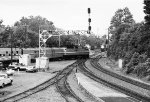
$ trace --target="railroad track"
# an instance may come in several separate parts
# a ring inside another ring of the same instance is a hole
[[[54,77],[39,85],[31,89],[25,91],[16,95],[12,96],[8,98],[2,99],[4,100],[0,100],[0,102],[15,102],[25,98],[31,95],[41,91],[49,87],[50,86],[56,84],[54,83],[58,83],[56,82],[60,80],[64,77],[66,77],[66,76],[74,67],[78,65],[79,62],[80,64],[80,62],[78,59],[76,62],[70,65],[61,71],[57,73]]]
[[[110,75],[119,79],[127,82],[135,85],[143,88],[144,89],[150,90],[150,85],[144,83],[138,82],[140,81],[133,80],[124,76],[118,74],[110,71],[102,67],[98,62],[98,60],[100,57],[96,59],[92,59],[91,61],[91,65],[101,71]]]
[[[69,84],[68,86],[66,79],[67,81],[67,76],[70,74],[73,69],[74,68],[72,68],[69,73],[64,76],[66,77],[64,77],[56,83],[57,90],[58,90],[60,94],[61,92],[62,97],[64,97],[67,102],[85,102],[83,101],[70,89]]]
[[[112,80],[112,76],[114,79],[118,79],[123,81],[121,82],[125,81],[124,82],[129,83],[131,80],[130,81],[128,79],[123,80],[125,78],[120,79],[120,78],[119,74],[117,77],[112,75],[109,75],[108,72],[109,73],[107,69],[105,73],[105,71],[101,71],[101,69],[102,69],[106,70],[99,65],[98,64],[97,62],[100,57],[100,56],[91,61],[91,65],[94,67],[92,69],[96,69],[97,70],[95,72],[92,71],[91,70],[91,69],[87,68],[84,63],[81,63],[79,66],[79,70],[87,76],[96,81],[105,85],[121,92],[127,94],[127,95],[137,99],[138,100],[142,102],[150,102],[150,97],[148,97],[144,95],[138,93],[132,90],[130,90],[130,89],[123,86],[121,86],[116,83],[110,82],[112,81],[107,80],[104,78],[97,74],[98,73],[100,72],[102,72],[100,73],[104,75],[100,75],[102,76],[105,76],[107,73],[107,78],[108,78],[108,74],[109,76]],[[140,87],[138,84],[137,87]],[[134,85],[136,86],[136,84],[132,84]],[[131,85],[132,83],[132,82],[130,83]],[[112,71],[111,73],[113,73]],[[125,80],[127,80],[129,81],[127,81]],[[96,72],[97,71],[97,72],[96,74]]]
[[[149,85],[145,83],[140,82],[124,76],[113,72],[109,70],[107,70],[107,69],[102,67],[98,62],[98,59],[102,57],[100,55],[99,57],[95,59],[95,61],[92,60],[91,63],[91,65],[97,69],[97,70],[101,70],[100,71],[109,75],[112,77],[116,78],[123,81],[127,83],[131,83],[130,84],[143,89],[147,91],[148,92],[149,91],[150,93],[150,85]],[[141,102],[145,101],[143,102],[147,101],[145,102],[150,102],[150,96],[148,95],[143,95],[143,93],[139,93],[131,91],[131,89],[129,88],[125,88],[123,89],[128,90],[129,93],[125,93],[131,96],[136,98],[137,99],[143,101]]]

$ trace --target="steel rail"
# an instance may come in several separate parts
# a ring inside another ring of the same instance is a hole
[[[147,97],[138,93],[134,92],[133,91],[126,88],[122,86],[118,86],[118,85],[105,80],[97,76],[96,74],[89,70],[88,69],[85,65],[86,64],[82,63],[79,65],[79,70],[84,74],[94,80],[107,86],[114,89],[126,94],[143,102],[150,102],[150,97]]]
[[[99,58],[95,59],[92,59],[91,61],[91,65],[97,69],[105,73],[110,75],[119,79],[127,82],[137,86],[142,87],[142,88],[150,91],[150,85],[137,81],[130,78],[128,78],[124,76],[113,72],[108,70],[107,69],[102,67],[98,62],[98,60]]]
[[[58,90],[62,97],[64,97],[64,99],[68,102],[72,102],[74,100],[76,102],[85,102],[77,96],[72,90],[69,86],[67,82],[67,80],[68,74],[69,76],[72,71],[76,66],[69,69],[71,70],[60,80],[56,83],[55,82],[56,86],[57,90]],[[79,63],[81,63],[80,61]]]

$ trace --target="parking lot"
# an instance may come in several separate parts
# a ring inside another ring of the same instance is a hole
[[[49,79],[55,76],[57,74],[52,72],[56,72],[60,70],[61,70],[67,66],[73,63],[75,61],[57,61],[55,62],[50,62],[49,64],[50,70],[47,72],[40,72],[32,73],[28,73],[24,71],[19,71],[21,72],[16,71],[14,75],[15,76],[10,76],[13,78],[13,82],[12,85],[9,85],[3,88],[0,88],[0,100],[4,98],[9,97],[24,91],[31,88],[36,86]]]
[[[10,77],[14,78],[13,79],[13,81],[12,85],[5,86],[5,87],[0,89],[1,90],[0,93],[0,98],[10,97],[11,96],[26,90],[36,86],[37,85],[47,80],[55,75],[56,74],[47,73],[43,72],[31,73],[27,73],[22,71],[20,72],[15,72],[15,75]]]

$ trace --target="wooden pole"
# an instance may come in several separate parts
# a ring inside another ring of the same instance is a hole
[[[11,66],[12,64],[13,55],[12,54],[13,50],[12,46],[13,48],[13,46],[12,42],[13,43],[12,39],[13,39],[12,35],[13,37],[12,32],[9,33],[11,33]],[[10,27],[9,30],[10,31]]]

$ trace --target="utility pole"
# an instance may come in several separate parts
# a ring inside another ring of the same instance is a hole
[[[12,54],[13,50],[12,46],[13,48],[13,37],[10,27],[9,28],[9,33],[11,33],[11,66],[12,64],[13,55]]]
[[[59,35],[59,49],[60,47],[60,33]]]
[[[40,40],[41,37],[40,32],[40,25],[39,28],[39,57],[40,59],[40,55],[41,51],[40,53],[41,47],[40,42],[41,38]]]
[[[109,56],[109,32],[110,34],[109,29],[108,27],[108,37],[107,48],[107,56]]]
[[[27,26],[25,22],[25,43],[24,48],[26,48],[27,38]]]
[[[61,41],[60,36],[61,32],[56,29],[55,32],[58,32],[59,41],[59,45],[58,45],[60,49],[60,39]],[[50,33],[50,32],[49,31],[49,33]],[[51,31],[51,33],[52,33],[52,32]]]

